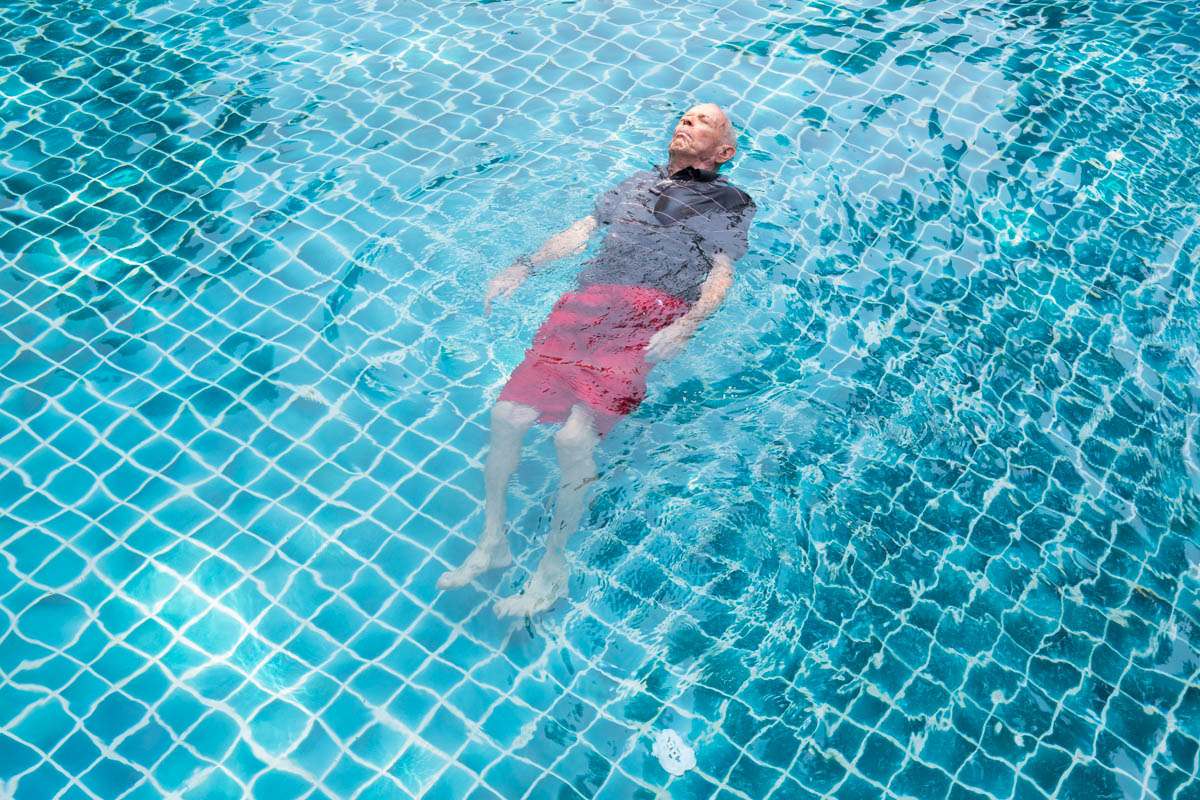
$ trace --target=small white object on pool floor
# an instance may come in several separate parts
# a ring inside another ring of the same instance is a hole
[[[652,749],[652,754],[656,756],[664,770],[678,777],[696,766],[694,751],[689,747],[674,730],[663,730],[658,733]]]
[[[1107,158],[1110,162],[1115,163],[1124,159],[1124,154],[1119,150],[1115,149],[1107,152]]]

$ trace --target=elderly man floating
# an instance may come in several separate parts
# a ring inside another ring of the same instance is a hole
[[[521,593],[500,600],[494,609],[499,616],[538,614],[565,595],[568,574],[564,552],[566,542],[581,520],[587,486],[596,477],[593,449],[621,418],[636,409],[646,394],[646,378],[655,363],[677,356],[705,318],[719,306],[733,278],[732,263],[747,251],[747,230],[756,207],[748,195],[725,181],[716,171],[736,153],[736,134],[727,116],[715,105],[704,103],[685,112],[668,143],[668,166],[636,173],[599,197],[593,213],[546,241],[538,251],[496,274],[486,288],[485,311],[497,296],[509,297],[532,270],[581,250],[597,226],[607,229],[603,247],[578,275],[578,289],[561,296],[537,333],[523,362],[515,368],[493,409],[490,448],[485,469],[486,499],[484,529],[476,547],[463,564],[439,577],[438,588],[461,587],[486,571],[513,563],[505,527],[507,484],[518,463],[523,436],[536,421],[564,423],[553,437],[561,470],[561,481],[544,557]]]

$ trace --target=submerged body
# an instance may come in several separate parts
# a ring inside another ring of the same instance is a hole
[[[597,256],[586,264],[577,279],[579,285],[618,284],[652,287],[692,304],[698,301],[715,253],[723,253],[733,260],[741,258],[747,247],[747,230],[755,209],[750,197],[715,171],[687,167],[668,174],[668,169],[657,165],[651,170],[639,171],[598,197],[592,216],[606,231],[603,246]]]
[[[663,167],[636,173],[598,198],[592,218],[606,233],[598,256],[586,263],[576,279],[580,288],[561,297],[501,393],[500,400],[523,403],[542,410],[538,422],[565,422],[575,401],[588,405],[597,433],[603,438],[621,417],[635,410],[645,395],[645,380],[654,362],[645,358],[651,336],[675,322],[699,301],[703,285],[713,266],[713,254],[722,253],[735,260],[746,251],[746,233],[755,209],[750,197],[713,172],[687,168],[669,176]]]
[[[587,404],[597,434],[603,438],[621,418],[636,409],[645,395],[647,375],[653,366],[643,355],[651,337],[681,316],[689,306],[683,300],[654,288],[624,284],[594,284],[562,296],[537,334],[523,362],[515,368],[499,397],[499,401],[521,403],[540,410],[537,421],[547,423],[565,422],[575,404]]]
[[[492,412],[491,446],[485,469],[486,499],[484,532],[465,564],[440,576],[439,589],[464,585],[486,570],[508,566],[513,561],[505,533],[507,483],[517,464],[523,435],[536,422],[564,423],[554,438],[562,477],[543,559],[522,593],[497,602],[497,615],[531,615],[546,610],[565,593],[567,573],[564,551],[567,537],[579,526],[587,486],[596,476],[594,445],[624,416],[636,409],[646,394],[646,379],[654,364],[677,355],[702,322],[720,303],[732,279],[732,262],[745,253],[748,226],[756,208],[749,196],[723,179],[715,170],[736,152],[731,124],[717,106],[703,105],[689,110],[676,127],[669,146],[670,164],[636,173],[598,197],[593,213],[547,242],[535,255],[497,274],[489,283],[485,309],[494,297],[511,295],[530,268],[580,250],[594,230],[602,227],[606,236],[598,255],[584,266],[577,278],[579,288],[562,296],[536,334],[523,362],[513,371]]]

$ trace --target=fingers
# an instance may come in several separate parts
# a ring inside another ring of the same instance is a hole
[[[519,286],[521,281],[501,281],[494,277],[489,283],[485,294],[484,303],[484,314],[490,313],[491,307],[491,302],[495,299],[507,299],[511,297]]]
[[[485,315],[490,313],[491,309],[491,302],[502,294],[501,288],[496,285],[495,281],[489,281],[485,294],[484,301],[484,311]]]

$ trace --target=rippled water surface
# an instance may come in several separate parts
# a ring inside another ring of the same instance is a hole
[[[1200,798],[1200,317],[1195,282],[1200,250],[1200,11],[1190,2],[997,1],[625,2],[31,2],[14,0],[0,20],[0,799],[299,798],[744,798]],[[579,260],[537,277],[485,318],[480,293],[488,274],[587,212],[598,191],[662,158],[666,135],[683,109],[705,99],[724,104],[743,132],[731,179],[756,197],[759,208],[732,292],[681,357],[655,370],[648,401],[602,443],[591,508],[571,545],[571,598],[528,626],[497,622],[489,604],[521,583],[539,555],[556,473],[547,429],[538,429],[512,489],[517,567],[457,592],[437,593],[435,577],[465,556],[480,528],[488,409]],[[696,749],[697,769],[672,778],[650,753],[656,732],[673,728]]]

